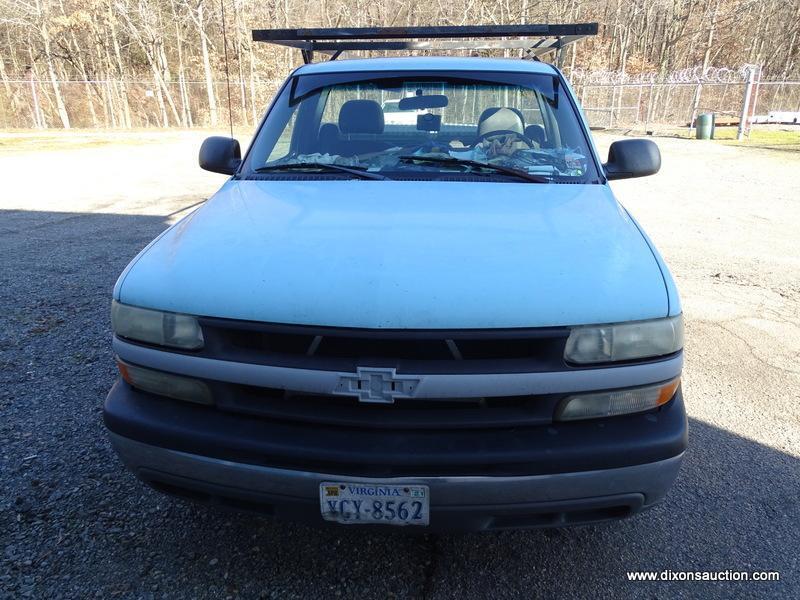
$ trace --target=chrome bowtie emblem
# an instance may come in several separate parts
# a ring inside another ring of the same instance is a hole
[[[341,375],[333,394],[357,396],[360,402],[369,403],[393,403],[397,397],[409,397],[413,396],[421,380],[417,377],[397,376],[394,368],[366,368],[358,367],[355,375]]]

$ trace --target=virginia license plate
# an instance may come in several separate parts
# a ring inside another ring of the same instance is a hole
[[[321,513],[324,520],[345,524],[357,524],[418,525],[425,526],[429,524],[429,488],[424,485],[391,485],[333,482],[325,482],[320,485],[320,501]]]

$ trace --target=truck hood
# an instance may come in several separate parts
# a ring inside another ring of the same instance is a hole
[[[229,181],[205,205],[166,231],[132,262],[118,281],[114,296],[122,303],[190,314],[279,323],[372,328],[493,328],[536,327],[613,322],[661,317],[669,312],[664,279],[649,244],[606,186],[482,182],[340,181]]]

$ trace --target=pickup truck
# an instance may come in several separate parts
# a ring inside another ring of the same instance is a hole
[[[650,140],[626,139],[612,143],[606,163],[601,162],[576,97],[558,68],[544,62],[470,57],[400,57],[311,62],[295,70],[277,93],[244,156],[234,138],[210,137],[200,149],[200,167],[230,176],[215,195],[144,248],[118,277],[112,303],[113,348],[120,374],[105,402],[104,419],[113,447],[130,470],[156,490],[198,501],[319,524],[420,526],[432,530],[484,530],[575,525],[627,517],[662,500],[675,479],[687,444],[687,423],[680,383],[683,359],[682,311],[676,287],[664,261],[633,216],[615,199],[609,181],[655,174],[660,166],[659,150]],[[400,102],[418,118],[406,127],[388,129],[381,99],[402,90],[416,91]]]

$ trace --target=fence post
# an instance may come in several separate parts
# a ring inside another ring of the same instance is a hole
[[[702,83],[698,82],[695,93],[692,106],[692,110],[689,118],[688,131],[689,137],[691,137],[691,133],[694,126],[694,123],[699,106],[702,90]]]
[[[651,119],[652,110],[654,98],[654,84],[652,80],[649,87],[648,103],[645,120],[645,129],[646,129]]]
[[[609,128],[613,128],[614,120],[614,109],[616,101],[616,84],[612,84],[612,94],[609,109]]]
[[[761,67],[759,66],[757,71],[754,77],[754,89],[752,95],[752,100],[750,109],[749,116],[755,117],[756,113],[756,108],[759,96],[760,89],[761,85]]]
[[[751,67],[747,67],[748,72],[739,125],[737,133],[737,141],[743,141],[747,129],[747,125],[750,101],[755,78],[755,70]]]
[[[643,87],[640,83],[639,87],[637,103],[636,110],[635,122],[636,124],[640,123],[641,102],[643,91]]]

